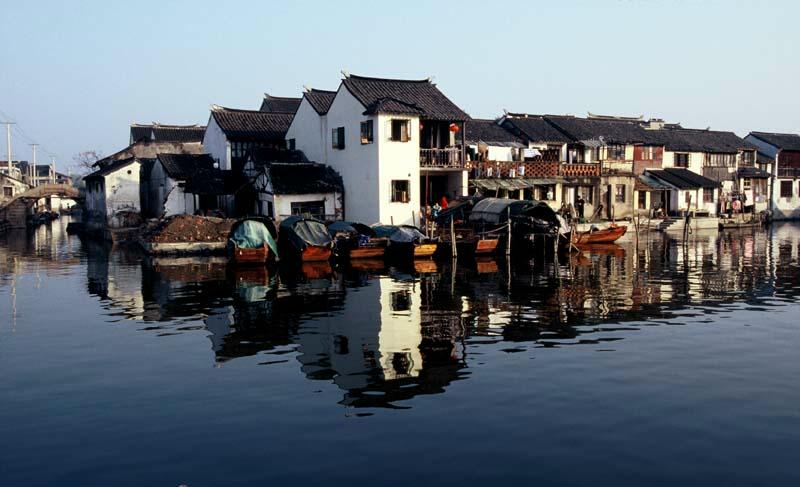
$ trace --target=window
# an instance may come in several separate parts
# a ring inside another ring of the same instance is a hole
[[[626,188],[624,184],[617,184],[615,188],[615,202],[618,203],[624,203],[626,198]]]
[[[409,120],[397,119],[391,119],[391,129],[390,140],[395,141],[406,142],[410,140],[409,127],[410,125]]]
[[[654,157],[654,148],[651,146],[643,146],[641,149],[641,160],[652,160]]]
[[[780,197],[785,198],[791,198],[793,195],[793,181],[780,181]]]
[[[707,167],[735,167],[735,154],[711,153],[705,153],[705,161],[704,165]]]
[[[753,166],[755,161],[755,156],[754,151],[743,151],[741,154],[741,165],[746,166]]]
[[[296,202],[291,202],[291,209],[292,215],[302,216],[303,215],[308,215],[321,220],[325,220],[325,204],[324,199],[320,201]]]
[[[704,203],[713,203],[714,201],[714,188],[703,188],[703,199]]]
[[[368,120],[361,122],[360,127],[360,138],[361,144],[369,144],[373,142],[373,120]]]
[[[625,160],[625,145],[609,145],[606,149],[607,159],[614,160]]]
[[[690,161],[690,154],[686,153],[676,153],[674,156],[674,166],[681,168],[688,168]]]
[[[339,150],[345,150],[345,127],[339,127],[332,129],[332,148]]]
[[[248,150],[252,148],[261,147],[263,144],[255,142],[231,142],[230,146],[231,148],[231,158],[241,158],[245,156]]]
[[[536,185],[536,194],[535,199],[543,201],[551,201],[555,200],[555,193],[556,185]]]
[[[647,205],[647,192],[645,191],[639,191],[638,194],[638,208],[641,209],[646,209]]]
[[[3,189],[3,193],[4,197],[12,197],[13,195],[13,188],[11,187],[4,187]]]
[[[293,138],[287,140],[287,149],[290,150],[295,150],[296,148],[296,140]]]
[[[752,186],[751,179],[749,178],[744,178],[742,182],[742,190],[746,191],[750,190]]]
[[[586,204],[593,204],[593,188],[590,186],[580,186],[578,189],[578,195],[583,198]]]
[[[410,195],[409,191],[410,183],[408,180],[393,180],[391,183],[391,201],[393,202],[408,203],[410,200]]]

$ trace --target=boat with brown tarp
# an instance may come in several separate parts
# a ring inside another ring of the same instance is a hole
[[[307,218],[299,216],[291,216],[280,222],[279,245],[282,258],[298,260],[304,262],[317,262],[328,261],[332,255],[333,241],[324,223],[313,218]]]
[[[397,258],[431,258],[436,251],[438,245],[437,241],[426,236],[417,227],[409,225],[376,225],[372,227],[378,238],[388,238],[387,255]]]

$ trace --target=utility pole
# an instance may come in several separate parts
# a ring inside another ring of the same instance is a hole
[[[12,170],[12,150],[11,129],[11,125],[15,124],[14,122],[6,121],[5,122],[7,134],[7,156],[8,158],[7,163],[8,171],[8,175],[11,176]]]
[[[28,170],[28,175],[30,179],[30,186],[35,188],[36,184],[37,160],[37,148],[38,144],[34,143],[29,144],[32,148],[32,164]]]
[[[56,183],[55,163],[55,157],[51,155],[51,163],[50,167],[51,171],[51,181],[52,183]]]

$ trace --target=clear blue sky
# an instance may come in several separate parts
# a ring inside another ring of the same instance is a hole
[[[26,135],[57,155],[60,170],[80,151],[96,149],[108,154],[126,146],[130,122],[206,123],[210,104],[257,109],[264,93],[299,97],[303,85],[335,90],[343,68],[354,74],[416,78],[434,76],[441,90],[474,117],[495,117],[503,110],[584,115],[588,111],[606,114],[657,116],[689,126],[732,130],[743,136],[751,130],[800,132],[800,38],[798,2],[749,3],[712,1],[506,2],[501,1],[401,2],[298,2],[275,6],[262,1],[36,1],[4,0],[0,14],[0,118],[11,115]],[[30,158],[29,142],[15,133],[15,157]],[[0,139],[0,158],[5,159],[4,137]]]

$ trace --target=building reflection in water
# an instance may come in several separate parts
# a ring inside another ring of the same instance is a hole
[[[12,285],[14,276],[25,266],[58,273],[86,264],[88,292],[100,298],[111,315],[143,322],[142,330],[162,335],[198,330],[208,333],[217,366],[242,357],[258,356],[259,365],[298,362],[300,371],[310,380],[330,381],[343,391],[342,404],[359,407],[403,407],[402,401],[418,395],[441,393],[454,381],[468,377],[466,347],[471,341],[500,342],[499,348],[512,350],[518,346],[553,347],[587,344],[606,349],[645,322],[661,322],[688,314],[722,312],[731,303],[794,299],[797,287],[800,238],[795,225],[775,225],[771,229],[694,235],[686,242],[660,234],[622,245],[609,245],[556,262],[539,259],[509,262],[488,260],[451,265],[424,261],[406,269],[386,268],[380,263],[366,263],[355,268],[333,270],[326,265],[292,269],[234,269],[217,257],[149,258],[135,250],[114,248],[55,234],[61,227],[6,241],[0,249],[0,285]]]

